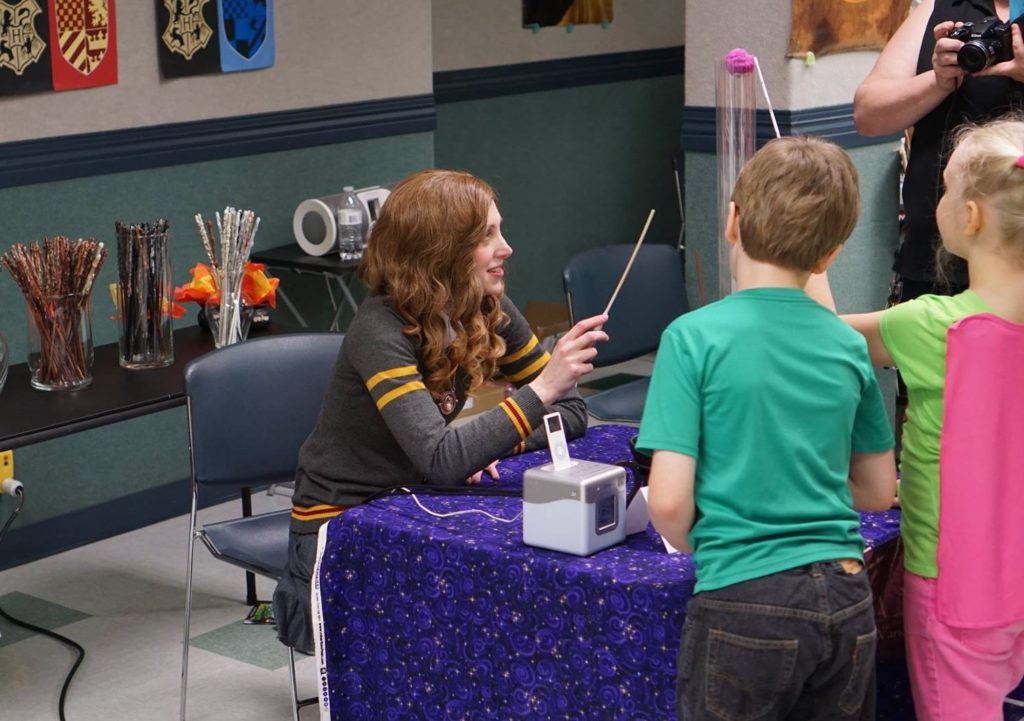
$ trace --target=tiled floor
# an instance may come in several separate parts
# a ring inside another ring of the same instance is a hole
[[[0,608],[17,617],[66,636],[83,646],[87,654],[69,689],[65,709],[68,721],[131,719],[155,721],[178,719],[188,518],[183,516],[2,572],[0,576]],[[242,571],[215,561],[200,543],[196,544],[188,714],[191,720],[290,719],[286,648],[278,643],[270,626],[245,626],[244,580]],[[25,631],[0,619],[0,721],[57,719],[60,688],[74,660],[74,652],[53,639]],[[314,660],[300,655],[297,666],[301,695],[314,695]],[[201,523],[237,514],[236,502],[200,511]],[[288,498],[260,494],[253,500],[256,512],[288,506]],[[261,598],[269,598],[274,586],[260,578],[257,586]],[[303,719],[317,718],[315,707],[303,711]]]
[[[68,721],[168,721],[178,719],[188,518],[184,516],[0,572],[0,608],[14,616],[64,635],[83,646],[87,654],[68,691],[65,710]],[[242,625],[246,612],[243,572],[213,559],[200,542],[196,544],[188,703],[189,720],[246,721],[291,718],[286,649],[276,641],[272,627]],[[76,656],[72,650],[45,636],[23,630],[0,619],[0,721],[32,721],[58,718],[58,700],[64,679]],[[313,696],[315,687],[315,660],[296,655],[300,697]],[[621,373],[650,374],[651,359],[644,359],[594,373],[595,378]],[[200,524],[238,515],[238,503],[229,503],[200,511]],[[254,513],[288,507],[288,497],[259,494],[254,497]],[[274,587],[270,581],[258,579],[259,598],[269,598]],[[316,706],[303,709],[301,718],[310,721],[319,717]],[[11,504],[0,505],[0,520],[5,519]]]

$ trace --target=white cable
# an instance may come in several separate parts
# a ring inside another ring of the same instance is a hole
[[[443,518],[472,513],[480,513],[496,521],[507,523],[511,523],[517,521],[522,515],[522,511],[511,519],[501,518],[481,509],[468,509],[444,513],[438,513],[427,508],[421,503],[415,493],[411,492],[408,488],[402,487],[402,490],[410,494],[414,501],[420,509],[431,515],[439,518]]]
[[[19,481],[13,478],[6,478],[0,485],[0,492],[12,496],[20,496],[23,491],[23,484]]]
[[[755,67],[757,71],[761,86],[766,102],[774,130],[776,138],[782,137],[776,120],[776,119],[770,98],[763,75],[757,57],[753,55]]]
[[[1004,698],[1004,703],[1011,705],[1020,707],[1024,707],[1024,701],[1015,699],[1008,697]]]

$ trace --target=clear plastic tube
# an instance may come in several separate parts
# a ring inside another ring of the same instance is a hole
[[[756,107],[755,86],[755,58],[743,49],[735,49],[722,58],[717,67],[716,97],[717,117],[718,199],[718,263],[719,297],[724,297],[733,291],[733,281],[730,270],[729,258],[730,248],[725,238],[725,227],[730,199],[738,175],[743,166],[754,153],[756,144],[755,111]]]

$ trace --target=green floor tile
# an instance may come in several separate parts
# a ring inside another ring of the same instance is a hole
[[[191,638],[191,646],[272,671],[286,666],[288,661],[287,648],[277,640],[275,627],[267,625],[254,625],[238,621],[228,625]]]
[[[91,617],[88,614],[23,593],[11,592],[0,596],[0,608],[10,616],[48,630],[52,630]],[[38,634],[34,632],[0,618],[0,648]]]

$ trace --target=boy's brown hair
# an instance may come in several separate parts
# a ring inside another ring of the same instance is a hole
[[[857,171],[847,153],[832,142],[812,136],[788,136],[770,141],[749,160],[739,174],[732,195],[739,217],[740,237],[745,253],[754,260],[796,270],[809,271],[831,251],[845,242],[855,226],[860,209]]]

